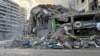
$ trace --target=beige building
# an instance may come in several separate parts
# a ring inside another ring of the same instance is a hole
[[[65,7],[69,7],[68,3],[69,5],[68,1],[70,0],[34,0],[39,4],[52,4],[57,5],[61,5]]]
[[[53,4],[60,5],[61,5],[65,7],[69,7],[69,2],[68,4],[69,0],[53,0]]]
[[[86,11],[93,10],[97,9],[100,5],[100,0],[74,0],[74,4],[75,4],[74,8],[78,11]]]

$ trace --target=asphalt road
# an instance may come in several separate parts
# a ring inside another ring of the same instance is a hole
[[[61,49],[57,50],[42,50],[28,49],[0,49],[0,56],[100,56],[100,49],[93,49],[89,50],[91,49],[87,50],[88,49],[82,50],[59,50]]]

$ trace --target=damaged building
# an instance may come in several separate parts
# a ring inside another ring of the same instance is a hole
[[[38,6],[34,8],[31,10],[31,14],[29,22],[30,22],[29,25],[28,31],[29,35],[31,33],[33,33],[33,31],[38,29],[37,33],[44,35],[47,34],[51,33],[52,29],[50,28],[52,28],[52,24],[51,24],[53,20],[54,19],[55,19],[54,22],[55,20],[57,24],[58,23],[60,22],[60,24],[64,24],[63,23],[68,21],[67,16],[66,18],[67,14],[71,14],[70,15],[77,12],[75,12],[75,11],[71,9],[67,9],[59,5],[38,5]],[[45,31],[44,33],[40,33],[44,31]],[[42,30],[41,31],[41,29],[42,29]],[[39,31],[39,32],[38,33],[38,31]]]
[[[71,8],[66,8],[60,5],[53,5],[47,4],[49,5],[39,5],[33,8],[32,8],[29,21],[28,28],[28,33],[31,37],[33,35],[37,37],[38,39],[39,37],[39,40],[35,42],[39,42],[41,47],[41,43],[43,46],[43,44],[49,48],[71,48],[69,49],[78,48],[90,48],[92,44],[95,48],[99,48],[100,47],[100,43],[97,37],[100,35],[100,11],[98,10],[93,11],[81,12],[75,10]],[[53,45],[53,47],[50,47],[49,44],[48,43],[53,43],[51,44],[50,45]],[[43,43],[47,43],[46,44],[45,44]]]
[[[100,18],[99,20],[100,15],[100,11],[96,11],[82,12],[77,12],[77,11],[70,8],[69,10],[69,8],[65,8],[59,5],[37,5],[39,6],[35,7],[31,10],[31,14],[28,27],[28,34],[34,34],[40,36],[44,36],[50,34],[65,34],[63,30],[64,30],[64,27],[65,29],[67,25],[68,33],[69,33],[75,36],[86,36],[99,35],[100,33]]]
[[[93,10],[97,10],[98,9],[99,11],[100,7],[100,0],[75,0],[72,2],[76,5],[71,5],[75,7],[73,8],[78,11],[84,11],[82,12]]]

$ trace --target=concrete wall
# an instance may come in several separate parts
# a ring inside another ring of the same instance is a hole
[[[75,9],[78,11],[83,11],[81,10],[89,11],[90,10],[89,7],[90,9],[89,4],[94,0],[74,0],[75,5]],[[100,5],[100,0],[98,0],[98,4]],[[83,1],[83,2],[82,3],[82,1]]]
[[[61,5],[65,7],[69,7],[68,3],[69,5],[68,1],[70,0],[37,0],[35,1],[39,4],[50,4]]]
[[[100,7],[100,0],[98,0],[98,3]]]
[[[53,0],[53,4],[65,6],[63,7],[69,7],[69,3],[68,2],[70,1],[66,0]]]
[[[84,11],[88,11],[89,10],[88,6],[89,4],[89,0],[82,0],[84,1],[80,0],[75,0],[75,9],[79,11],[86,10]]]

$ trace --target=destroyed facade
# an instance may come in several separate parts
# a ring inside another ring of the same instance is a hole
[[[33,36],[37,36],[35,37],[40,38],[40,41],[35,41],[39,43],[40,43],[40,47],[42,45],[48,46],[48,48],[71,48],[69,49],[76,48],[87,48],[91,47],[91,45],[95,47],[95,48],[99,48],[100,46],[100,41],[96,38],[99,37],[100,33],[100,10],[90,11],[92,10],[85,12],[81,11],[77,11],[71,8],[67,8],[63,7],[60,5],[51,5],[47,4],[49,5],[39,5],[33,8],[32,8],[30,17],[29,22],[28,29],[28,33],[29,35],[33,34]]]
[[[61,6],[57,5],[40,5],[36,7],[31,10],[31,14],[29,22],[30,22],[29,24],[28,33],[30,34],[34,34],[34,33],[38,35],[40,34],[41,36],[44,35],[44,37],[47,33],[47,35],[51,33],[52,33],[52,29],[55,33],[59,31],[59,30],[61,31],[60,27],[61,28],[63,28],[65,26],[69,27],[68,28],[68,32],[76,36],[87,36],[98,35],[100,34],[99,29],[100,31],[99,27],[100,29],[99,23],[100,25],[100,18],[99,20],[100,14],[99,12],[100,12],[100,11],[95,11],[83,12],[78,12],[72,9],[67,9]],[[56,30],[53,30],[52,27],[52,23],[54,18],[56,20],[54,20],[56,23]]]

